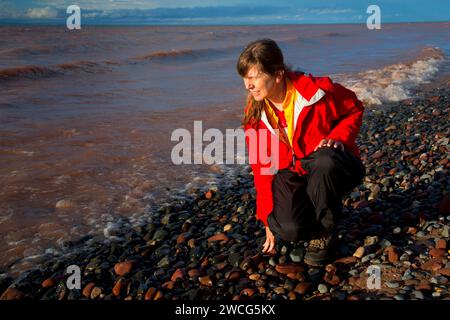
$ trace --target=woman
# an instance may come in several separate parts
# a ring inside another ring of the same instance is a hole
[[[284,240],[296,242],[302,240],[308,241],[304,258],[305,263],[317,266],[323,265],[332,255],[336,221],[342,210],[342,197],[362,182],[365,172],[355,140],[361,126],[364,107],[353,92],[332,81],[327,77],[315,77],[298,72],[292,72],[284,63],[283,54],[278,46],[272,39],[263,39],[248,44],[238,59],[237,69],[249,94],[243,122],[256,191],[256,217],[265,224],[266,236],[262,251],[273,253],[275,249],[275,234]],[[269,156],[272,161],[261,161]],[[275,171],[266,170],[270,167],[275,168]]]

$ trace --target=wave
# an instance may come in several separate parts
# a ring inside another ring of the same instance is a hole
[[[387,102],[393,102],[402,100],[410,97],[410,90],[424,83],[428,83],[439,70],[440,66],[446,61],[446,56],[441,49],[434,47],[425,47],[414,60],[404,63],[397,63],[378,69],[367,70],[354,75],[342,75],[342,81],[344,85],[355,92],[360,100],[368,104],[378,105]]]
[[[42,66],[32,65],[17,67],[0,69],[0,80],[7,80],[21,78],[33,79],[49,77],[54,75],[63,74],[68,71],[75,72],[85,72],[92,73],[98,71],[102,69],[98,63],[90,61],[76,61],[72,62],[60,64],[50,66]]]
[[[131,58],[131,61],[138,61],[159,59],[172,58],[188,58],[210,56],[220,54],[225,54],[231,50],[235,49],[240,47],[228,47],[216,49],[209,48],[205,49],[185,49],[162,51],[158,51],[152,52],[148,54],[138,56]]]

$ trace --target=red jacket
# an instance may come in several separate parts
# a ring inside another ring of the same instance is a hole
[[[300,73],[287,73],[298,93],[295,103],[294,112],[294,125],[293,150],[277,136],[268,121],[263,109],[258,127],[252,127],[249,123],[244,127],[250,163],[253,173],[256,192],[256,217],[267,226],[267,218],[273,208],[272,183],[275,171],[268,172],[269,166],[277,170],[289,168],[303,175],[307,173],[301,166],[300,160],[312,153],[321,140],[326,138],[341,141],[344,145],[346,150],[360,157],[359,149],[356,145],[355,140],[361,125],[364,108],[361,102],[357,98],[354,92],[337,83],[333,83],[330,78],[307,76]],[[279,140],[278,149],[278,155],[268,162],[266,158],[271,156],[273,139]]]

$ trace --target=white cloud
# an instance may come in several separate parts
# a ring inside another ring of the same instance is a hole
[[[50,7],[45,7],[43,8],[31,8],[27,10],[26,16],[33,19],[53,18],[55,18],[57,16],[57,12],[54,8]]]

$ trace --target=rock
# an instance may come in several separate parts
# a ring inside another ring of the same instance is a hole
[[[399,227],[397,227],[393,229],[393,234],[397,234],[401,233],[401,228]]]
[[[232,229],[232,224],[229,224],[225,225],[223,229],[225,233],[226,232],[233,230]]]
[[[291,251],[289,257],[290,255],[291,260],[295,263],[301,262],[302,259],[304,254],[304,249],[302,248],[295,248],[295,249]]]
[[[44,280],[41,285],[43,288],[47,288],[52,287],[55,285],[55,280],[53,278],[49,278],[45,280]]]
[[[65,210],[70,209],[74,207],[74,203],[72,201],[68,200],[60,200],[55,204],[55,208],[58,210]]]
[[[440,268],[439,273],[442,275],[446,275],[444,276],[450,277],[450,267],[445,268],[441,269]]]
[[[249,277],[250,280],[256,281],[260,279],[261,277],[261,275],[257,273],[253,273],[255,274],[251,274]]]
[[[134,263],[133,261],[124,261],[126,262],[122,262],[115,264],[114,269],[115,273],[119,276],[123,276],[127,274],[132,270]]]
[[[325,268],[326,272],[327,272],[331,274],[335,274],[337,271],[337,267],[333,264],[328,264],[328,266],[327,264]]]
[[[334,262],[337,264],[353,264],[357,262],[357,258],[353,256],[348,256],[350,257],[344,257],[339,259]]]
[[[159,229],[154,233],[153,238],[153,240],[160,241],[164,240],[168,235],[168,232],[163,229]]]
[[[416,290],[418,290],[430,292],[432,291],[432,288],[428,281],[421,281],[419,285],[416,286]]]
[[[191,279],[199,276],[200,274],[199,270],[197,269],[190,269],[188,272],[189,279],[190,277]]]
[[[399,261],[399,256],[396,248],[392,246],[391,246],[386,249],[386,250],[388,254],[388,261],[391,263],[395,263]]]
[[[378,243],[378,236],[369,236],[365,238],[364,242],[365,246],[370,246],[375,244]]]
[[[239,253],[231,253],[228,258],[228,262],[234,267],[238,267],[240,264],[242,260],[241,254]]]
[[[437,249],[441,249],[445,250],[447,247],[447,243],[445,239],[439,239],[436,241],[436,245],[435,248]]]
[[[337,275],[330,273],[326,273],[324,276],[323,280],[327,283],[333,286],[338,285],[340,283],[340,279]]]
[[[91,299],[95,299],[101,296],[101,295],[103,291],[104,290],[100,287],[94,287],[91,292],[90,297]]]
[[[183,280],[185,275],[184,276],[184,272],[183,269],[178,268],[172,275],[171,277],[171,281],[177,281],[178,279]]]
[[[434,258],[439,258],[443,257],[446,253],[446,251],[442,249],[431,248],[429,252],[430,256],[432,256]]]
[[[196,246],[196,240],[194,239],[190,239],[187,244],[188,244],[188,247],[193,248],[197,247]]]
[[[229,241],[228,235],[227,237],[224,233],[219,233],[217,234],[212,236],[207,239],[208,243],[216,241],[220,241],[227,242]]]
[[[158,263],[157,266],[159,268],[166,268],[170,266],[170,261],[168,256],[163,257]]]
[[[164,298],[164,294],[160,291],[158,290],[156,293],[156,294],[153,300],[157,301],[165,299]]]
[[[203,277],[199,277],[199,279],[198,279],[201,285],[209,287],[212,287],[213,285],[211,278],[209,276],[205,276]]]
[[[375,151],[377,152],[373,153],[371,158],[375,160],[376,160],[384,156],[384,153],[381,151]]]
[[[213,194],[214,195],[212,190],[207,190],[209,191],[205,192],[204,197],[205,195],[205,198],[209,200],[213,198]]]
[[[119,278],[116,282],[112,290],[112,294],[117,297],[121,295],[122,289],[126,286],[127,282],[124,278]]]
[[[150,287],[147,291],[144,297],[145,300],[153,300],[156,295],[157,291],[158,290],[154,287]]]
[[[20,300],[24,298],[24,294],[16,288],[8,287],[3,293],[0,297],[0,300]]]
[[[399,287],[399,283],[397,282],[392,281],[388,281],[385,283],[388,288],[393,288],[391,289],[397,288]]]
[[[310,291],[312,287],[311,283],[307,282],[302,282],[298,284],[297,285],[294,290],[294,292],[298,293],[302,295],[304,295]]]
[[[360,246],[362,247],[356,248],[358,249],[354,252],[353,257],[359,258],[359,259],[363,257],[365,252],[365,250],[364,246]]]
[[[319,284],[318,287],[318,291],[322,294],[327,293],[328,291],[328,287],[324,284]]]
[[[422,300],[424,299],[424,296],[422,292],[420,291],[413,291],[411,294],[412,297],[417,299]]]
[[[284,263],[280,263],[275,266],[275,270],[279,273],[284,274],[295,273],[302,272],[304,271],[304,267],[302,265],[296,264]]]
[[[87,284],[84,288],[82,292],[82,295],[87,298],[89,298],[92,290],[95,286],[95,283],[91,282]]]
[[[165,282],[162,286],[162,288],[168,290],[172,290],[174,288],[175,284],[175,282],[171,280],[172,281],[169,281]]]
[[[250,288],[246,288],[242,290],[240,294],[242,297],[242,295],[250,297],[254,295],[255,291],[255,290]]]

